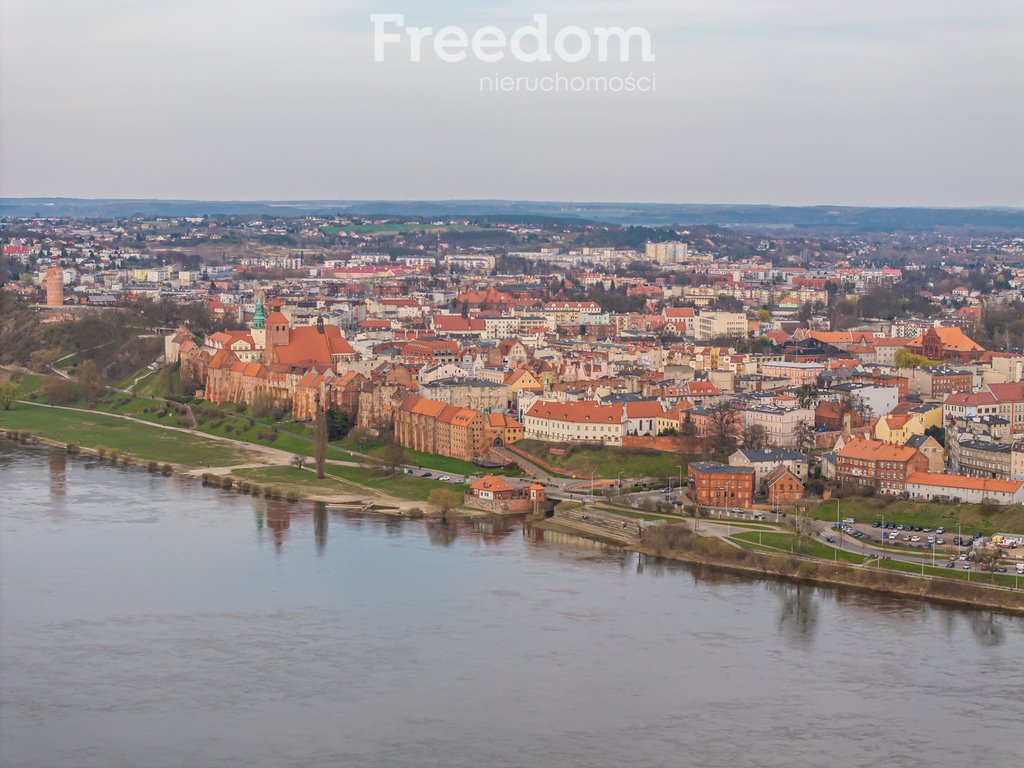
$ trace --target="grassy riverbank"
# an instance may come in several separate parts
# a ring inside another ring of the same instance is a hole
[[[198,435],[150,426],[99,413],[64,410],[20,403],[14,405],[10,411],[0,411],[0,429],[27,431],[46,439],[64,443],[75,443],[87,448],[103,447],[140,460],[166,462],[187,466],[229,466],[260,460],[257,454],[225,442],[211,440]]]
[[[261,485],[286,487],[304,497],[313,497],[333,495],[364,496],[388,496],[409,501],[425,501],[432,490],[439,488],[448,489],[460,495],[466,490],[466,485],[446,483],[404,474],[382,475],[373,468],[327,465],[325,480],[318,480],[313,470],[282,466],[274,467],[241,469],[232,471],[233,477]]]
[[[823,584],[842,586],[966,606],[1024,614],[1024,592],[1005,589],[997,589],[956,579],[915,577],[913,572],[891,567],[859,567],[850,563],[806,559],[758,552],[736,547],[715,538],[699,536],[683,525],[667,525],[649,529],[642,546],[635,548],[647,554],[762,576],[773,576]]]

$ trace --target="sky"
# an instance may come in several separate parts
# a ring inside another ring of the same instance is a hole
[[[603,0],[466,2],[458,0],[0,0],[0,197],[42,196],[195,199],[485,199],[811,205],[1024,206],[1024,2],[1020,0]],[[428,37],[422,61],[411,62],[408,41],[385,44],[383,62],[374,61],[374,13],[404,14],[406,26],[461,27],[469,36],[482,27],[497,27],[507,36],[546,13],[550,47],[558,30],[577,26],[594,42],[596,27],[641,27],[649,33],[655,60],[599,61],[595,51],[580,62],[483,62],[470,55],[456,63],[439,60]],[[541,78],[593,78],[620,85],[630,75],[654,86],[643,91],[496,92],[486,79],[523,78],[539,85]]]

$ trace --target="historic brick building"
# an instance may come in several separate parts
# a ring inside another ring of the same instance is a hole
[[[958,327],[946,327],[930,328],[907,345],[910,351],[923,356],[931,360],[961,364],[977,359],[985,350],[978,343],[971,339]]]
[[[749,507],[753,504],[754,494],[755,470],[751,467],[735,467],[714,462],[697,462],[689,464],[689,498],[698,505],[722,508]]]
[[[486,415],[478,411],[449,405],[422,397],[416,394],[408,394],[394,413],[394,437],[401,445],[420,451],[471,461],[487,454],[492,446],[509,442],[510,434],[515,434],[522,425],[509,425],[504,417],[499,425],[494,425]]]
[[[843,486],[857,486],[890,496],[904,493],[907,477],[913,473],[928,471],[929,459],[914,447],[859,437],[854,437],[836,453],[836,477]]]

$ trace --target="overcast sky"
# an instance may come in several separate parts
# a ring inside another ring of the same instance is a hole
[[[0,0],[0,195],[220,199],[407,199],[492,198],[646,202],[976,206],[1024,206],[1024,8],[1023,0],[587,0],[544,2],[431,0]],[[385,63],[374,63],[372,13],[405,13],[407,25],[475,29],[493,24],[510,34],[537,13],[548,13],[552,37],[560,27],[644,26],[651,34],[656,62],[523,63],[441,62],[429,51],[421,63],[410,63],[407,49],[392,44]],[[654,93],[481,93],[482,76],[656,76]]]

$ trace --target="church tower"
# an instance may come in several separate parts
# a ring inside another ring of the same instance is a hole
[[[257,295],[256,306],[253,319],[251,326],[251,335],[253,339],[255,348],[263,351],[266,347],[266,321],[262,299],[262,295]]]
[[[290,341],[290,324],[287,318],[282,312],[278,304],[265,320],[266,346],[264,352],[264,361],[269,364],[276,361],[276,356],[274,352],[274,347],[288,345]]]

